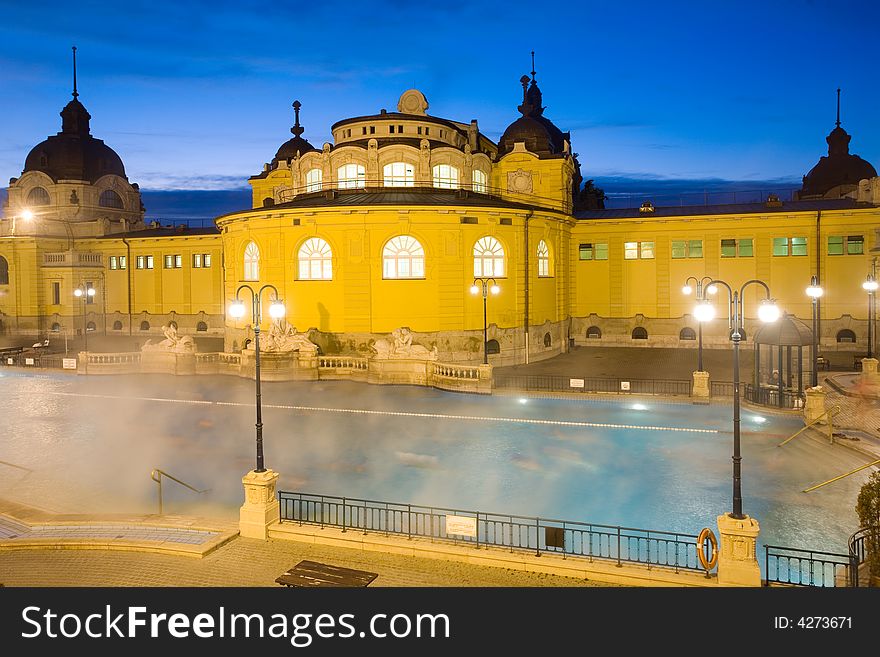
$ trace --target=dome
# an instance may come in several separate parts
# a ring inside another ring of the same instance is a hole
[[[772,323],[765,324],[755,333],[754,340],[755,344],[761,344],[779,346],[803,346],[812,345],[812,331],[807,325],[792,315],[785,313],[780,319]]]
[[[523,103],[517,108],[523,116],[509,125],[498,142],[500,157],[512,151],[516,142],[524,142],[526,149],[540,156],[551,155],[564,152],[568,135],[557,128],[550,120],[543,116],[542,95],[535,79],[533,71],[533,77],[524,76],[520,79],[523,89]]]
[[[299,124],[299,111],[301,104],[297,99],[293,104],[295,112],[295,124],[290,130],[294,137],[280,146],[272,162],[273,167],[277,166],[278,162],[284,160],[289,161],[298,155],[302,155],[308,152],[318,150],[301,136],[305,129]]]
[[[62,131],[40,143],[31,150],[26,159],[23,172],[38,171],[45,173],[55,181],[63,179],[88,181],[93,183],[104,175],[111,174],[126,178],[123,162],[116,152],[99,139],[92,137],[89,130],[89,121],[91,117],[86,109],[75,97],[62,111]]]

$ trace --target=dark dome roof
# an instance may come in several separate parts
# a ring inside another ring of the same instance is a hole
[[[823,196],[832,189],[841,185],[857,185],[860,180],[877,176],[876,170],[870,163],[855,155],[849,153],[849,144],[852,137],[838,124],[825,139],[829,147],[828,156],[822,156],[819,161],[804,178],[800,196]]]
[[[299,124],[299,111],[301,104],[297,99],[293,104],[295,111],[295,124],[290,130],[294,137],[281,145],[272,161],[273,168],[280,160],[292,160],[298,153],[301,155],[311,151],[319,150],[313,146],[301,136],[305,129]]]
[[[812,344],[812,331],[807,325],[792,315],[785,313],[780,319],[772,323],[763,325],[754,335],[754,343],[782,346],[804,346]]]
[[[75,97],[62,111],[62,131],[40,143],[31,150],[26,159],[23,173],[31,171],[40,171],[47,174],[55,181],[62,179],[77,180],[85,180],[93,183],[103,175],[113,174],[126,178],[123,161],[113,150],[102,141],[91,136],[89,130],[89,121],[91,117],[86,109]]]
[[[548,119],[543,115],[542,94],[533,75],[530,81],[527,75],[519,79],[523,87],[523,103],[517,109],[524,115],[508,126],[498,143],[500,157],[512,151],[516,142],[525,142],[525,146],[529,151],[542,156],[562,153],[565,147],[564,143],[568,138],[568,134],[561,131]]]

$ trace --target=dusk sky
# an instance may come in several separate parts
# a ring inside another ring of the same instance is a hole
[[[92,132],[121,154],[130,180],[147,189],[218,189],[242,187],[289,137],[293,99],[300,99],[306,139],[318,147],[330,138],[330,124],[347,117],[395,110],[400,92],[415,86],[427,96],[432,115],[466,122],[476,117],[482,131],[495,141],[518,114],[521,92],[519,77],[530,70],[530,50],[536,50],[537,77],[549,118],[571,135],[585,178],[636,177],[798,182],[827,150],[824,138],[834,126],[837,86],[842,88],[842,125],[853,137],[850,150],[880,167],[880,131],[876,130],[880,93],[876,80],[878,3],[872,1],[728,2],[430,2],[212,2],[4,3],[0,31],[0,172],[4,180],[19,175],[29,149],[60,128],[59,112],[71,97],[71,45],[77,45],[79,97],[92,115]]]

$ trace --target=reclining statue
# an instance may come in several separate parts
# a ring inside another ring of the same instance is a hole
[[[151,340],[147,340],[141,348],[142,351],[166,351],[178,353],[195,353],[195,344],[191,336],[182,336],[178,335],[176,327],[172,323],[162,327],[163,334],[166,338],[160,342],[154,344]]]
[[[291,352],[295,351],[306,354],[316,354],[319,347],[307,339],[306,334],[297,332],[296,328],[291,325],[283,318],[273,320],[267,333],[261,337],[260,349],[267,352]]]
[[[424,346],[412,343],[412,334],[408,327],[401,327],[392,332],[390,341],[386,339],[378,339],[370,346],[379,358],[437,360],[437,351],[436,344],[430,351]]]

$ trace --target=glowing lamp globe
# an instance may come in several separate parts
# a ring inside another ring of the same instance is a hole
[[[810,297],[815,299],[821,297],[824,293],[823,288],[817,285],[811,284],[806,290],[806,294]]]
[[[774,300],[766,299],[760,304],[758,311],[758,316],[761,321],[767,323],[772,323],[779,319],[781,312]]]
[[[870,278],[862,284],[863,289],[869,292],[875,292],[878,288],[878,282]]]
[[[497,285],[492,285],[490,289],[491,293],[494,295],[496,295],[500,293],[500,287]]]
[[[229,310],[229,315],[235,319],[239,319],[243,317],[245,313],[245,308],[244,304],[240,301],[235,301],[230,305]]]
[[[87,295],[90,297],[92,297],[96,295],[96,292],[95,288],[90,288],[92,287],[88,288],[87,289]]]
[[[80,288],[78,288],[74,290],[74,295],[78,298],[82,296],[83,296],[83,290]]]
[[[479,290],[478,286],[474,285],[473,284],[470,288],[471,295],[472,294],[478,294]]]
[[[34,213],[29,209],[25,209],[21,212],[20,216],[23,220],[28,221],[32,220],[34,217]]]
[[[706,291],[710,294],[716,294],[718,289],[716,285],[713,284],[708,286]]]
[[[704,322],[711,321],[715,315],[715,310],[713,305],[707,302],[704,302],[697,305],[694,310],[694,317],[700,322]]]
[[[272,319],[279,319],[284,317],[286,312],[285,305],[279,300],[275,300],[270,306],[269,310],[269,314]]]
[[[690,285],[686,285],[682,287],[682,293],[685,295],[689,295],[692,293],[692,289]]]

